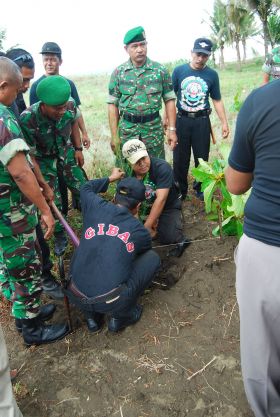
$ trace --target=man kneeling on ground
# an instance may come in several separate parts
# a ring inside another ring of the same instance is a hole
[[[80,243],[73,256],[70,268],[70,282],[66,292],[72,302],[82,310],[87,320],[88,329],[92,332],[97,332],[101,328],[104,314],[109,315],[108,330],[112,332],[116,332],[138,321],[141,317],[142,307],[137,303],[137,299],[150,284],[160,265],[160,258],[151,248],[151,237],[147,229],[134,217],[138,212],[141,203],[145,198],[145,186],[135,178],[125,178],[118,182],[114,203],[106,201],[96,194],[106,192],[110,183],[121,179],[124,174],[120,169],[114,168],[110,177],[90,181],[83,185],[80,191],[83,221],[82,237]]]
[[[179,243],[170,251],[169,255],[180,257],[185,249],[190,243],[189,239],[184,236],[183,231],[180,194],[174,180],[172,168],[165,160],[149,156],[144,143],[137,139],[133,139],[126,142],[123,146],[122,150],[123,156],[131,166],[132,174],[145,185],[145,202],[141,207],[141,216],[144,221],[144,225],[149,231],[152,237],[158,236],[161,244],[170,244]]]

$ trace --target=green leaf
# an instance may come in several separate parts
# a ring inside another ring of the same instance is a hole
[[[213,193],[215,190],[216,184],[213,180],[204,190],[204,195],[205,209],[206,213],[209,213],[211,210],[211,205]]]
[[[204,171],[198,168],[193,168],[191,171],[193,175],[196,180],[196,181],[203,182],[209,178],[209,173],[207,173]]]

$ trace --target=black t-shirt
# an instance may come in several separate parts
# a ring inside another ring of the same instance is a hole
[[[146,188],[146,202],[151,206],[155,200],[156,196],[156,189],[170,189],[164,208],[171,208],[175,206],[178,201],[179,195],[178,186],[177,188],[174,180],[173,171],[171,167],[165,160],[157,158],[151,157],[151,164],[149,172],[143,180],[144,184]]]
[[[81,187],[81,202],[83,218],[83,224],[82,235],[79,246],[76,250],[74,254],[70,269],[70,275],[77,288],[90,298],[108,292],[122,283],[125,283],[130,277],[134,260],[136,255],[151,249],[151,238],[147,229],[124,207],[118,206],[104,200],[97,193],[106,191],[108,187],[109,182],[108,178],[91,180]]]
[[[245,212],[244,231],[246,235],[268,244],[276,246],[280,246],[280,121],[279,110],[280,80],[276,80],[254,91],[249,95],[239,113],[236,128],[233,146],[229,158],[229,165],[235,170],[246,173],[253,173],[252,191],[245,207]]]
[[[36,93],[36,89],[39,82],[45,78],[46,78],[46,75],[43,75],[37,80],[33,83],[30,90],[30,94],[29,98],[30,102],[30,106],[35,103],[39,101],[39,100]],[[71,89],[71,96],[75,101],[75,102],[78,107],[81,103],[76,87],[73,81],[69,80],[70,79],[64,78],[69,82]]]
[[[209,100],[209,96],[215,100],[220,100],[221,96],[219,84],[219,78],[217,72],[207,66],[201,70],[193,70],[189,64],[184,64],[175,68],[172,75],[172,81],[174,90],[177,96],[177,106],[178,110],[183,110],[189,112],[195,112],[210,108]]]

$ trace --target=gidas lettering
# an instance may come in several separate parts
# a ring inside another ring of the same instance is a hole
[[[128,232],[119,233],[119,227],[114,225],[110,224],[107,226],[103,223],[101,223],[97,225],[97,231],[93,228],[92,227],[88,227],[85,232],[85,239],[89,240],[96,236],[105,235],[112,237],[116,237],[120,239],[126,246],[127,251],[130,253],[134,251],[134,244],[133,242],[129,242],[130,233]]]

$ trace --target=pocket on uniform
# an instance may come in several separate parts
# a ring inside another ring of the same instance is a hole
[[[162,85],[160,84],[153,84],[155,85],[150,85],[145,87],[145,92],[148,98],[150,105],[157,105],[158,107],[158,103],[161,101],[162,93]]]

